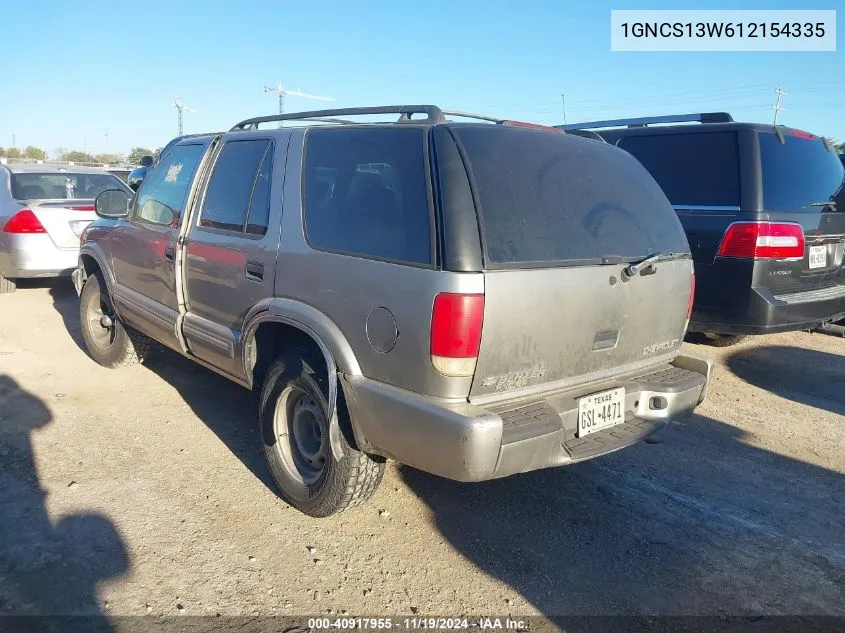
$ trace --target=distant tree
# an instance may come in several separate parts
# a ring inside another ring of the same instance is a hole
[[[60,157],[61,160],[75,162],[91,162],[92,157],[88,153],[81,151],[73,150],[63,153]]]
[[[27,146],[25,149],[23,154],[25,158],[40,160],[44,160],[47,159],[47,153],[42,149],[32,146]]]
[[[127,157],[127,162],[131,164],[135,165],[139,164],[142,157],[147,155],[154,156],[152,150],[142,147],[133,147],[130,151]]]
[[[14,147],[12,148],[6,148],[3,155],[9,158],[21,158],[22,154],[20,149]]]
[[[119,164],[123,162],[123,156],[119,154],[104,153],[100,154],[97,154],[93,156],[94,163],[95,162],[107,164]]]
[[[845,153],[845,142],[841,143],[839,143],[836,147],[836,151],[839,153]]]

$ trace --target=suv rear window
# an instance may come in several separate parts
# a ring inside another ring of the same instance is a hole
[[[310,129],[307,135],[303,180],[303,198],[306,238],[315,249],[396,261],[423,264],[431,264],[431,242],[429,198],[424,159],[423,132],[420,128],[393,127],[382,129]]]
[[[674,206],[725,206],[738,207],[740,203],[740,179],[737,136],[735,132],[709,132],[705,133],[664,134],[624,136],[618,145],[634,155],[646,168],[660,185]]]
[[[454,126],[457,135],[463,145],[480,199],[487,266],[585,264],[600,262],[602,257],[637,258],[660,251],[688,251],[686,239],[677,217],[660,188],[638,162],[625,152],[593,140],[541,131],[495,126]]]
[[[763,184],[763,206],[766,211],[811,211],[818,212],[823,209],[813,203],[827,202],[842,196],[844,172],[842,165],[835,151],[828,151],[819,138],[806,139],[795,136],[788,130],[784,130],[784,143],[780,143],[774,133],[759,132],[759,138]]]

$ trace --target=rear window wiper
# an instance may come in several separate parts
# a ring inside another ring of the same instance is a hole
[[[810,203],[804,206],[806,207],[831,207],[835,212],[837,204],[836,201],[830,200],[832,201],[817,202]]]
[[[628,279],[633,277],[650,268],[653,268],[657,263],[677,260],[690,257],[690,253],[676,252],[664,252],[651,255],[639,261],[630,263],[622,272],[623,279]]]

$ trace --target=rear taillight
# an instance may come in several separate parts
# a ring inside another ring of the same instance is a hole
[[[688,307],[687,322],[691,317],[693,307],[695,292],[695,275],[693,272],[690,277],[690,291],[688,303]]]
[[[42,224],[30,209],[22,209],[8,219],[2,230],[7,233],[23,234],[44,233],[46,232]]]
[[[730,225],[722,240],[719,249],[719,255],[725,257],[747,258],[754,259],[771,259],[804,258],[805,242],[802,226],[795,223],[739,222]]]
[[[440,293],[435,298],[432,312],[430,346],[432,363],[435,369],[443,375],[456,377],[474,375],[480,346],[484,308],[484,294],[468,294]]]

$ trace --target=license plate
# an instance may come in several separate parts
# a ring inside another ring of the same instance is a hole
[[[811,246],[809,249],[809,269],[823,268],[827,266],[826,260],[827,250],[827,246]]]
[[[624,422],[625,388],[615,389],[586,396],[578,400],[578,421],[577,436],[582,437]]]
[[[80,237],[85,228],[92,222],[86,220],[84,221],[71,221],[70,223],[71,229],[76,236]]]

